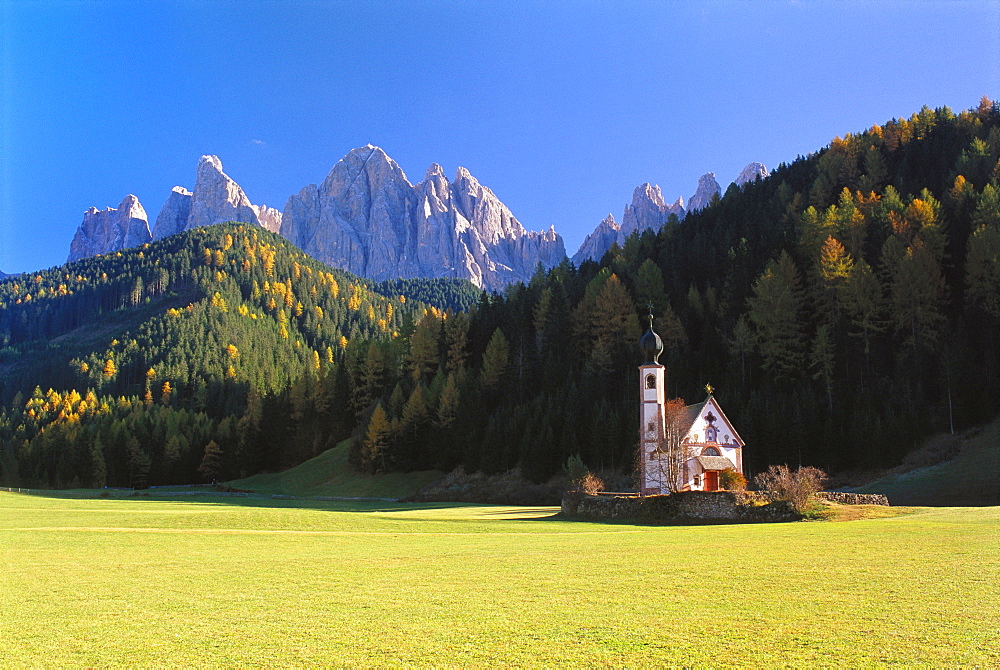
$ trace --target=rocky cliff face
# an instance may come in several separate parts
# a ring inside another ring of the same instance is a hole
[[[688,203],[688,212],[692,212],[700,210],[707,206],[715,195],[721,195],[721,188],[716,180],[714,172],[710,172],[703,175],[699,178],[698,185],[695,193],[690,199]]]
[[[110,207],[102,212],[93,206],[85,212],[83,220],[71,243],[68,263],[99,254],[109,253],[148,242],[152,239],[145,210],[134,195],[128,194],[116,209]]]
[[[670,214],[675,214],[680,218],[684,217],[685,211],[682,197],[670,205],[665,203],[659,186],[646,183],[636,187],[633,193],[632,203],[625,207],[622,223],[618,238],[619,244],[623,244],[625,239],[634,232],[642,232],[646,230],[658,230],[666,221]]]
[[[160,239],[181,232],[186,228],[191,208],[192,193],[181,186],[174,186],[167,200],[161,209],[153,226],[152,232],[154,239]]]
[[[611,213],[599,224],[591,234],[587,236],[577,252],[570,260],[577,266],[587,260],[600,260],[613,243],[617,241],[621,227],[615,220]]]
[[[237,221],[260,226],[277,233],[281,226],[281,213],[270,207],[252,204],[240,186],[225,173],[218,156],[201,156],[197,167],[194,191],[190,192],[179,186],[174,188],[157,217],[153,230],[153,238],[158,239],[196,227],[231,221]]]
[[[619,226],[610,215],[595,228],[571,259],[577,265],[588,259],[599,261],[615,241],[622,246],[627,237],[636,231],[659,230],[672,213],[682,219],[686,213],[683,198],[679,197],[674,203],[668,204],[664,201],[660,186],[644,183],[634,189],[631,204],[625,206],[622,222]]]
[[[548,268],[558,263],[566,255],[561,237],[552,229],[545,232],[528,232],[495,195],[461,167],[450,184],[439,165],[431,165],[422,181],[414,186],[408,181],[401,168],[378,147],[368,145],[352,151],[334,166],[321,186],[309,185],[288,200],[282,215],[282,235],[317,259],[376,280],[401,277],[463,277],[482,287],[496,291],[510,282],[529,279],[539,261]]]
[[[736,178],[735,183],[739,187],[749,182],[753,182],[759,179],[766,179],[769,175],[767,168],[762,163],[756,162],[750,162],[741,172]]]

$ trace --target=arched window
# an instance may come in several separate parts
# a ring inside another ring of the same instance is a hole
[[[709,447],[704,449],[702,453],[703,456],[721,456],[719,450],[713,447]]]
[[[648,374],[645,379],[645,389],[656,389],[656,378],[654,374]]]

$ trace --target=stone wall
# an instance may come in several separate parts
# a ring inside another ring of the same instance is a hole
[[[822,499],[842,504],[855,505],[873,505],[890,506],[887,496],[880,494],[865,494],[842,492],[820,492],[815,495]]]
[[[586,518],[634,520],[653,522],[704,523],[761,522],[772,522],[796,520],[800,518],[785,501],[769,501],[766,494],[757,494],[750,492],[705,492],[691,491],[674,494],[642,497],[634,496],[592,496],[568,493],[562,500],[562,513],[568,516]]]

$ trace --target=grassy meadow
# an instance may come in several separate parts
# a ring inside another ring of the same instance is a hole
[[[559,520],[555,509],[230,498],[75,499],[0,493],[0,592],[5,606],[0,622],[0,665],[61,666],[156,665],[425,665],[653,665],[871,664],[994,665],[1000,663],[998,584],[1000,580],[1000,507],[917,509],[899,516],[844,522],[664,527]]]

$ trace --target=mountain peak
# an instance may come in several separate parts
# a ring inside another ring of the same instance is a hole
[[[109,207],[102,212],[94,206],[86,210],[82,221],[71,243],[68,261],[71,262],[99,254],[109,253],[148,242],[152,239],[149,228],[147,214],[136,196],[127,194],[116,209]]]
[[[437,163],[432,163],[427,170],[425,174],[425,181],[434,178],[444,178],[445,174],[442,166]]]
[[[288,199],[283,215],[282,235],[319,260],[372,279],[427,277],[460,277],[491,290],[498,290],[510,282],[530,279],[539,260],[548,268],[558,263],[566,255],[562,239],[553,229],[543,232],[527,232],[502,202],[464,167],[457,168],[454,181],[449,184],[439,163],[430,165],[421,183],[412,186],[399,166],[379,148],[372,145],[353,150],[336,164],[320,188],[308,187]]]
[[[735,181],[737,186],[742,186],[747,183],[756,181],[759,179],[766,179],[769,175],[767,168],[762,163],[756,162],[750,162],[741,172]]]
[[[716,179],[714,172],[708,172],[699,177],[698,184],[695,194],[689,199],[687,211],[692,212],[700,210],[707,206],[711,202],[713,197],[721,194],[721,188]]]
[[[261,205],[254,205],[239,185],[224,172],[222,162],[217,155],[202,155],[197,163],[195,184],[192,192],[181,186],[174,186],[160,211],[153,228],[153,237],[159,239],[192,228],[230,221],[238,221],[261,226],[276,233],[281,227],[281,214],[277,210]]]
[[[610,247],[617,241],[622,226],[616,222],[613,214],[609,213],[598,225],[592,233],[587,236],[577,252],[572,256],[571,261],[578,266],[585,261],[590,260],[599,261]]]
[[[213,170],[222,174],[223,170],[222,163],[218,156],[214,155],[202,155],[198,162],[198,171],[205,169]]]
[[[636,187],[633,192],[632,207],[639,207],[644,202],[650,202],[659,207],[663,207],[665,204],[660,187],[657,185],[652,185],[647,182]]]

